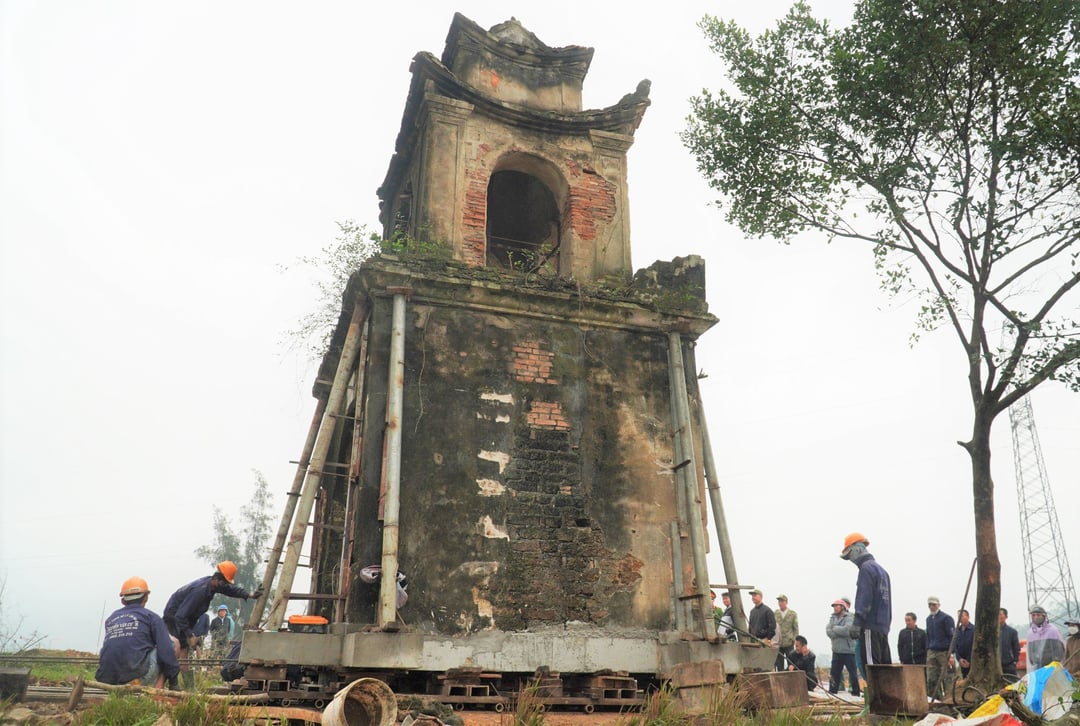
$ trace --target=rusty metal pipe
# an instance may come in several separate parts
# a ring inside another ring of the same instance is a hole
[[[326,401],[326,407],[319,429],[296,510],[293,525],[272,606],[266,621],[269,630],[279,629],[284,621],[285,613],[307,531],[312,508],[320,484],[322,473],[334,435],[337,415],[341,413],[348,382],[359,352],[361,322],[363,315],[363,305],[356,301],[332,385]]]
[[[687,603],[682,597],[684,584],[683,580],[680,527],[678,521],[671,521],[670,526],[671,533],[672,565],[673,576],[672,581],[673,591],[672,596],[675,627],[676,631],[681,632],[687,629],[687,621],[690,614]]]
[[[396,622],[396,604],[398,561],[400,490],[401,438],[404,373],[404,347],[406,300],[404,292],[395,292],[393,302],[391,337],[390,346],[386,430],[387,453],[385,478],[386,482],[383,510],[383,535],[379,603],[377,624],[383,628]]]
[[[686,598],[687,587],[686,583],[688,574],[685,569],[683,554],[684,524],[688,518],[688,506],[682,481],[678,469],[674,469],[676,508],[676,517],[671,524],[673,581],[674,590],[673,594],[674,602],[676,631],[683,632],[689,630],[693,623],[693,604]],[[676,467],[684,461],[681,438],[674,429],[674,423],[678,418],[673,394],[669,400],[673,429],[671,437],[673,462]],[[674,391],[676,387],[674,370],[669,364],[669,390]]]
[[[712,640],[716,633],[709,593],[709,581],[705,545],[704,526],[702,520],[702,506],[697,479],[693,440],[681,336],[673,331],[669,336],[669,365],[673,372],[672,379],[674,383],[672,395],[677,415],[675,422],[678,437],[681,441],[680,465],[683,461],[690,461],[677,469],[676,475],[681,477],[688,506],[688,519],[695,576],[699,599],[698,609],[702,618],[702,634],[707,639]]]
[[[263,592],[257,599],[246,626],[247,629],[258,629],[268,599],[274,579],[300,494],[316,439],[326,406],[326,397],[320,397],[317,402],[308,433],[291,487],[287,495],[283,515],[261,581]]]
[[[353,425],[348,474],[346,478],[346,501],[338,586],[338,592],[340,599],[335,602],[334,617],[335,622],[343,622],[346,618],[347,607],[352,578],[351,568],[352,562],[352,550],[356,528],[356,507],[359,489],[358,483],[364,409],[365,364],[370,326],[366,320],[363,327],[357,367],[355,371]]]

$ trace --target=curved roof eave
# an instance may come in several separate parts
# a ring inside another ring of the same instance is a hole
[[[649,96],[650,81],[642,80],[634,92],[626,95],[616,104],[602,109],[594,109],[565,113],[557,113],[492,99],[460,80],[443,64],[430,53],[422,51],[414,57],[411,71],[413,75],[400,130],[395,145],[395,152],[386,176],[378,191],[378,196],[383,200],[383,190],[392,188],[407,164],[407,152],[413,148],[417,130],[415,118],[422,104],[425,87],[429,81],[440,95],[472,104],[480,113],[517,127],[563,135],[587,135],[592,129],[632,136],[651,102]]]

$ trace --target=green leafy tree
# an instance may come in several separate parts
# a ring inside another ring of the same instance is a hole
[[[972,679],[987,690],[999,683],[997,616],[1000,598],[1000,571],[994,518],[990,434],[995,417],[1037,386],[1052,378],[1080,388],[1080,328],[1077,317],[1080,162],[1080,3],[1071,0],[861,0],[848,27],[837,30],[814,18],[806,4],[797,4],[774,28],[754,37],[737,25],[706,15],[700,26],[727,68],[728,88],[695,96],[683,139],[735,225],[750,235],[786,240],[808,229],[871,246],[883,287],[891,294],[921,299],[916,331],[951,328],[963,350],[973,414],[970,436],[960,443],[970,457],[978,573]]]
[[[235,530],[229,517],[217,507],[213,509],[214,543],[197,548],[195,554],[213,566],[224,560],[231,560],[239,567],[234,583],[250,591],[254,591],[262,581],[266,552],[271,534],[271,512],[272,500],[265,477],[260,471],[252,470],[255,477],[253,496],[239,511],[239,531]],[[238,610],[235,606],[237,601],[215,596],[212,608],[223,602],[228,606],[238,626],[242,627],[247,621],[254,606],[254,600],[240,600]]]

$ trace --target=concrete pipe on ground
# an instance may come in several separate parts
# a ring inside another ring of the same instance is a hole
[[[387,684],[375,678],[360,678],[338,692],[322,714],[322,725],[327,726],[393,726],[397,719],[397,703],[395,695]]]

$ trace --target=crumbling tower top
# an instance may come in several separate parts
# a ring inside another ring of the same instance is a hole
[[[593,49],[579,46],[552,48],[546,45],[514,18],[499,24],[486,31],[462,15],[456,14],[448,34],[442,62],[451,72],[465,83],[493,99],[554,112],[580,112],[582,108],[582,85],[593,56]]]
[[[470,265],[529,271],[539,270],[584,282],[607,278],[629,281],[631,273],[626,155],[649,101],[649,82],[645,80],[611,107],[582,111],[581,90],[594,50],[578,46],[550,48],[513,18],[486,30],[459,14],[454,17],[441,60],[426,52],[415,55],[411,69],[413,76],[393,157],[379,195],[384,236],[404,233],[410,237],[449,244],[454,259]]]

